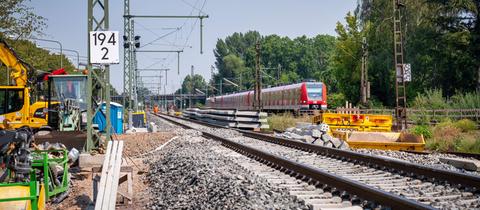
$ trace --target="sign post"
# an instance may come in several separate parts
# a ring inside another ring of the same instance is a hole
[[[88,109],[94,109],[92,110],[87,110],[87,151],[92,150],[93,142],[93,118],[97,112],[102,110],[103,103],[105,103],[106,126],[104,129],[106,136],[105,141],[109,141],[111,135],[110,100],[110,79],[109,64],[119,64],[119,35],[118,31],[98,31],[92,30],[89,26],[89,58],[88,81],[88,89],[89,102]],[[101,99],[97,102],[93,96],[94,78],[96,78],[95,83],[101,85],[100,93]],[[98,64],[105,67],[97,70],[101,72],[103,71],[103,74],[92,74],[93,69],[91,64]],[[98,145],[102,145],[99,141]],[[100,141],[100,138],[96,138]]]
[[[90,59],[91,63],[96,64],[119,64],[119,49],[118,45],[119,45],[118,39],[119,35],[118,31],[90,31]]]

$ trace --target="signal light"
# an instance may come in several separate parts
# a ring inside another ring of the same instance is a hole
[[[123,45],[124,48],[129,48],[130,45],[128,41],[128,38],[125,34],[123,37],[124,42]]]
[[[140,40],[141,36],[138,36],[138,35],[134,37],[134,45],[136,48],[140,48]]]

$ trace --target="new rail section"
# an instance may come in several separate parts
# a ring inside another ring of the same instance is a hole
[[[395,209],[431,209],[434,207],[401,196],[390,193],[373,186],[328,172],[324,170],[284,158],[284,157],[260,150],[254,147],[233,141],[214,134],[201,131],[205,137],[220,141],[225,146],[268,165],[307,182],[321,188],[326,189],[341,195],[342,199],[350,200],[353,205],[360,205],[369,208],[379,204],[384,207],[389,207]],[[471,175],[427,167],[417,164],[354,152],[323,147],[271,136],[255,132],[242,130],[238,130],[243,136],[292,148],[313,153],[330,158],[357,164],[403,176],[432,183],[448,184],[473,194],[478,193],[480,188],[480,177]],[[194,128],[171,118],[171,116],[156,115],[173,123],[189,129],[194,129]],[[203,125],[219,128],[219,126],[215,126],[189,119],[177,117],[180,120],[184,120]]]

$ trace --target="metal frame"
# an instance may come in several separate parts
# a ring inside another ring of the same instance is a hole
[[[93,142],[95,135],[93,131],[93,118],[97,112],[101,111],[101,105],[98,105],[98,102],[106,102],[106,118],[107,124],[105,129],[106,133],[105,141],[109,141],[111,133],[110,108],[110,75],[109,65],[105,65],[103,69],[94,69],[90,60],[90,38],[89,33],[90,31],[105,30],[109,30],[109,0],[88,0],[88,28],[87,33],[88,39],[88,63],[87,67],[88,71],[87,89],[87,142],[85,147],[85,151],[89,152],[95,147],[95,143],[101,144],[101,142]],[[93,89],[99,93],[98,101],[94,98]],[[100,141],[100,139],[97,135],[97,140]],[[95,87],[100,86],[99,90]],[[94,14],[94,11],[99,12]]]
[[[22,186],[30,188],[30,195],[27,197],[5,198],[0,199],[0,202],[19,201],[26,200],[30,200],[31,204],[31,210],[38,210],[38,203],[40,194],[37,197],[37,193],[42,193],[41,192],[36,174],[36,172],[34,168],[41,169],[43,173],[43,181],[42,181],[45,193],[45,200],[48,200],[50,197],[67,191],[69,187],[68,174],[68,151],[64,149],[60,150],[36,150],[32,152],[41,158],[33,159],[32,165],[32,169],[30,173],[30,182],[14,183],[0,183],[0,187],[9,187]],[[55,162],[64,168],[61,185],[50,190],[50,183],[52,180],[50,174],[50,165]],[[48,158],[50,153],[61,153],[63,157],[57,158]]]
[[[135,50],[132,39],[134,36],[134,24],[133,20],[136,18],[140,18],[181,19],[197,18],[200,19],[200,53],[203,54],[203,19],[208,18],[208,15],[188,16],[182,16],[168,15],[164,16],[158,15],[130,15],[130,0],[124,0],[124,34],[127,38],[129,43],[129,47],[124,49],[124,92],[130,100],[129,99],[128,105],[124,99],[123,103],[125,108],[129,110],[129,116],[128,114],[129,124],[129,129],[131,126],[131,114],[132,108],[131,104],[133,99],[134,107],[135,111],[138,111],[137,102],[138,98],[136,89],[137,85],[137,79],[138,73],[136,68],[137,66],[136,57],[136,52],[177,52],[177,57],[178,75],[180,71],[180,52],[183,52],[183,50],[179,50],[175,51],[168,50],[162,51],[163,50],[150,51]]]
[[[406,91],[405,71],[404,66],[404,51],[401,21],[402,17],[401,12],[401,8],[404,7],[400,0],[393,0],[393,8],[394,16],[393,27],[394,33],[394,49],[395,71],[395,80],[396,102],[395,113],[396,117],[397,129],[405,130],[407,127],[407,114]]]

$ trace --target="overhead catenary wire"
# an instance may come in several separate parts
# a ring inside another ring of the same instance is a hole
[[[183,45],[182,50],[184,50],[187,45],[192,34],[194,29],[198,22],[198,19],[195,19],[193,24],[185,41]],[[199,11],[198,15],[201,15],[206,4],[207,0],[204,0],[204,1],[200,10]],[[166,66],[169,66],[173,60],[174,59],[170,59]],[[193,12],[193,9],[192,12],[191,11],[190,16]],[[199,2],[197,1],[195,5]]]
[[[197,18],[193,23],[190,29],[183,45],[177,44],[179,40],[176,35],[173,42],[161,40],[169,44],[171,45],[165,45],[163,46],[167,46],[174,47],[174,46],[181,47],[182,51],[187,47],[192,48],[188,43],[196,26],[198,22]],[[172,34],[177,33],[183,34],[185,27],[189,21],[187,18],[180,27],[174,28],[175,30],[157,37],[153,40],[144,45],[143,47],[154,45],[162,45],[154,42],[156,42],[167,37]],[[184,1],[182,2],[192,8],[189,14],[190,17],[197,10],[199,15],[204,14],[203,10],[206,4],[206,0],[204,0],[200,8],[198,7],[200,0],[196,0],[194,5],[188,2]],[[166,67],[170,66],[176,57],[177,56],[171,57],[173,55],[167,55],[167,61],[161,66],[166,66]],[[159,34],[146,27],[142,24],[138,25],[146,30],[155,35]],[[155,62],[150,65],[144,68],[149,68],[161,62]]]

